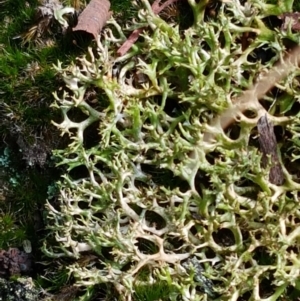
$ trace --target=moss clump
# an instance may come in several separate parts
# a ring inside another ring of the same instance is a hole
[[[136,301],[153,301],[161,299],[162,300],[168,300],[171,294],[176,295],[176,289],[171,287],[166,283],[157,281],[153,284],[147,283],[140,285],[136,285],[134,288],[134,292],[133,299]]]

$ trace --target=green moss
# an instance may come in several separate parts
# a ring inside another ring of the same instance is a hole
[[[1,2],[0,7],[0,44],[7,46],[15,44],[14,38],[22,33],[27,26],[28,26],[30,22],[33,18],[35,14],[35,9],[38,5],[38,1],[33,0],[27,1],[20,0],[20,1],[7,0]]]
[[[39,239],[36,233],[43,225],[41,210],[46,199],[49,185],[53,184],[59,175],[59,171],[53,171],[50,158],[52,148],[59,143],[58,135],[49,121],[59,118],[60,114],[54,113],[49,107],[52,101],[52,91],[60,84],[51,65],[59,59],[65,60],[72,59],[60,49],[60,43],[56,43],[62,36],[57,33],[53,45],[45,47],[32,43],[22,44],[22,35],[28,31],[30,27],[35,26],[37,21],[35,17],[36,11],[39,1],[1,1],[0,10],[0,134],[3,139],[0,145],[0,153],[1,179],[2,189],[1,194],[5,202],[1,205],[0,224],[1,229],[0,240],[0,248],[21,247],[22,241],[26,238],[32,242],[36,253]]]
[[[115,16],[116,14],[117,16],[117,18],[122,20],[124,22],[130,21],[131,18],[135,15],[137,10],[133,7],[132,2],[131,0],[125,0],[121,1],[117,0],[112,0],[110,1],[111,5],[111,11],[113,11]]]
[[[36,281],[37,285],[41,287],[47,287],[47,290],[52,293],[57,293],[63,287],[67,286],[70,282],[70,277],[68,271],[64,268],[63,263],[64,262],[59,262],[57,261],[56,263],[52,263],[50,267],[46,265],[47,271],[47,275],[38,275]]]
[[[146,283],[139,285],[135,285],[134,288],[133,300],[136,301],[154,301],[161,300],[166,301],[171,300],[170,298],[171,294],[175,295],[175,297],[178,293],[175,287],[171,287],[167,282],[161,281],[159,281],[152,284],[148,283]]]
[[[26,231],[25,227],[21,224],[19,222],[16,215],[12,212],[13,213],[4,213],[2,212],[4,211],[0,212],[0,250],[3,249],[7,249],[12,246],[21,246],[23,241],[26,237]]]

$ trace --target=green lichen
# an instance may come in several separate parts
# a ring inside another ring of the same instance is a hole
[[[60,109],[63,122],[54,124],[72,140],[66,149],[54,151],[60,164],[68,170],[59,184],[60,194],[59,205],[47,202],[49,237],[42,248],[46,255],[55,258],[73,258],[74,262],[66,265],[78,286],[84,289],[102,284],[113,285],[121,300],[135,300],[141,270],[149,269],[148,282],[154,287],[163,281],[173,288],[168,294],[157,297],[165,300],[263,300],[277,300],[297,284],[299,277],[299,208],[298,192],[300,188],[297,171],[298,155],[299,118],[297,113],[299,89],[297,65],[289,75],[264,97],[256,107],[249,104],[249,111],[242,115],[226,130],[211,122],[212,118],[221,115],[243,91],[252,86],[257,77],[271,69],[287,50],[286,40],[295,40],[298,34],[267,26],[266,18],[291,11],[294,1],[249,1],[243,4],[238,1],[222,2],[211,18],[206,14],[207,1],[188,1],[194,15],[193,26],[181,31],[176,24],[168,23],[153,13],[149,2],[143,0],[134,26],[147,28],[133,49],[123,57],[116,57],[116,50],[125,39],[124,33],[112,17],[94,49],[89,48],[88,53],[66,68],[59,62],[55,67],[66,83],[66,90],[54,92],[54,108]],[[280,187],[269,182],[269,168],[263,168],[257,138],[257,121],[265,113],[280,130],[277,137],[285,181]],[[149,170],[170,176],[158,181]],[[93,260],[79,261],[87,254],[93,255]],[[79,300],[88,300],[92,298],[88,292]],[[215,139],[207,140],[204,135],[211,134]],[[119,75],[112,74],[115,67],[119,68]],[[136,80],[139,75],[143,75],[143,81]]]

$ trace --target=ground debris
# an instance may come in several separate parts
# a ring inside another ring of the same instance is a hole
[[[269,175],[269,180],[272,184],[279,185],[283,184],[284,178],[282,167],[278,157],[277,148],[277,143],[273,125],[268,120],[267,116],[265,115],[258,120],[257,127],[259,135],[259,139],[260,149],[263,155],[262,160],[262,165],[264,169],[269,163],[269,157],[272,164]]]
[[[15,248],[11,248],[6,251],[4,250],[0,250],[0,275],[3,277],[8,277],[12,276],[19,275],[22,273],[27,273],[31,271],[32,265],[32,260],[31,255],[19,250],[19,249]]]
[[[199,283],[199,286],[201,290],[209,296],[214,298],[215,296],[216,298],[216,294],[214,290],[214,285],[212,281],[204,275],[203,274],[204,270],[196,256],[190,258],[185,262],[181,265],[189,272],[192,271],[195,273],[194,278],[195,282]]]
[[[73,32],[82,31],[92,35],[96,40],[98,35],[112,14],[109,12],[110,6],[110,2],[107,0],[91,0],[90,2],[79,16],[78,21],[77,27],[73,28]]]

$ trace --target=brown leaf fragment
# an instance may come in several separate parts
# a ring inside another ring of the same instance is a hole
[[[289,26],[291,26],[291,30],[296,31],[300,31],[300,12],[295,12],[291,13],[285,13],[277,17],[282,20],[283,20],[282,27],[281,25],[281,30],[287,30]]]
[[[284,181],[284,177],[282,167],[278,157],[276,136],[275,136],[273,124],[268,121],[267,115],[264,115],[258,120],[257,127],[259,135],[259,139],[260,149],[263,154],[262,161],[262,168],[268,167],[267,166],[270,161],[271,167],[269,177],[269,181],[273,184],[278,185],[282,185]]]
[[[112,12],[109,12],[110,6],[110,2],[107,0],[91,0],[90,2],[83,11],[78,18],[78,22],[77,27],[73,28],[73,32],[83,31],[92,35],[96,40],[98,35],[101,31],[110,17]]]

